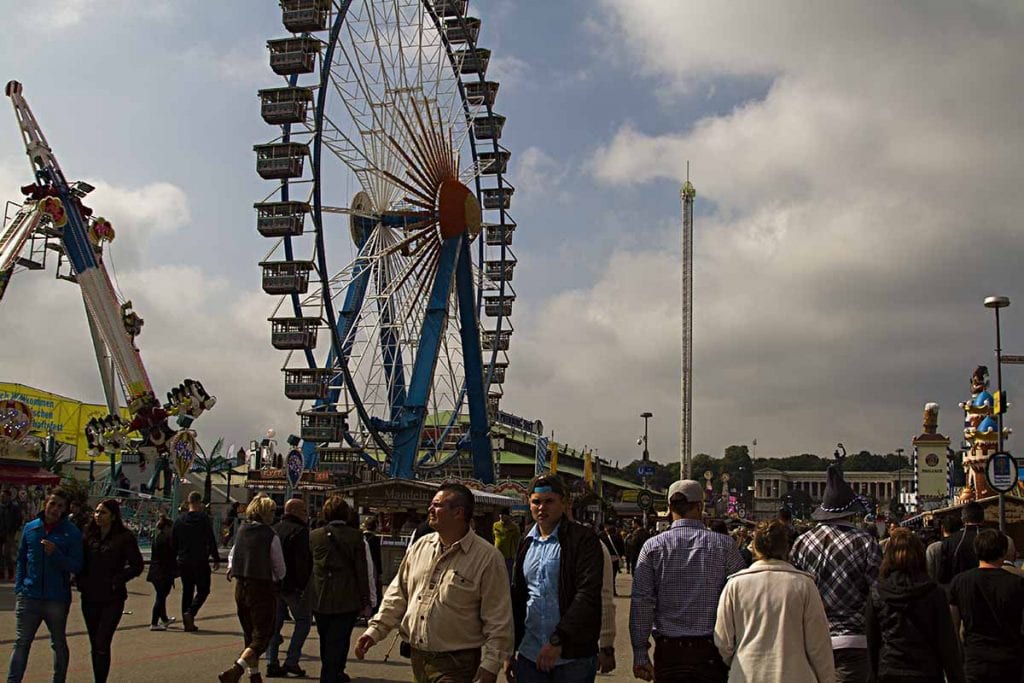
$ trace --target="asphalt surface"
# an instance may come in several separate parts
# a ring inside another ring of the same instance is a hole
[[[217,681],[217,674],[230,666],[242,649],[241,631],[234,609],[232,586],[221,573],[214,574],[212,591],[197,620],[198,632],[184,633],[180,623],[180,582],[168,599],[168,613],[179,618],[166,632],[150,632],[149,624],[153,595],[152,586],[139,578],[129,584],[129,598],[112,647],[113,660],[109,682],[114,683],[201,683]],[[394,638],[390,637],[370,650],[366,660],[360,662],[350,653],[347,671],[353,680],[381,683],[412,681],[412,675],[408,660],[400,656],[397,643],[384,661]],[[88,639],[76,594],[68,620],[68,641],[71,654],[68,681],[72,683],[93,682]],[[618,669],[611,674],[598,676],[599,681],[632,681],[631,656],[628,644],[628,598],[616,598],[617,644]],[[13,647],[15,629],[13,583],[0,583],[0,666],[5,675],[9,657]],[[33,644],[25,681],[29,683],[45,683],[51,680],[52,656],[46,626],[41,625]],[[318,637],[314,626],[305,645],[300,665],[307,673],[307,680],[318,680],[320,670]],[[616,581],[620,594],[628,595],[630,577],[621,573]],[[292,624],[285,623],[284,654]],[[364,629],[357,626],[352,638],[352,647]],[[265,673],[265,665],[261,661],[261,671]]]

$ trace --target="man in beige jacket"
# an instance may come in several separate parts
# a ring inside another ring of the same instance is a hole
[[[410,546],[395,578],[387,590],[379,611],[371,620],[367,629],[357,642],[355,653],[358,659],[396,627],[411,646],[411,659],[414,681],[424,683],[441,678],[454,683],[495,683],[501,667],[511,653],[514,640],[509,581],[503,557],[495,547],[475,534],[470,527],[474,507],[472,492],[463,485],[451,483],[440,486],[428,509],[428,522],[437,533],[424,536]]]

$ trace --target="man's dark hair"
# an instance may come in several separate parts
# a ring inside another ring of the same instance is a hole
[[[995,529],[988,528],[980,530],[974,541],[974,549],[979,561],[996,564],[1001,563],[1005,557],[1009,546],[1007,537],[1002,533]]]
[[[728,535],[729,533],[728,526],[724,520],[717,519],[710,522],[709,527],[708,527],[710,531],[722,534]]]
[[[978,502],[970,502],[964,506],[961,514],[964,524],[981,524],[984,520],[984,509]]]
[[[949,534],[951,535],[963,528],[963,524],[962,520],[954,515],[947,515],[941,519],[941,528]]]
[[[66,508],[70,508],[73,497],[69,491],[60,487],[56,487],[51,490],[47,496],[47,498],[54,496],[61,498],[64,502]]]
[[[510,512],[509,508],[501,508],[499,512],[499,515],[508,515],[511,513]]]
[[[345,500],[339,495],[331,495],[325,502],[322,509],[322,516],[325,522],[340,521],[347,522],[349,517],[349,506]]]
[[[669,502],[669,509],[681,517],[685,517],[695,509],[700,507],[703,501],[688,502],[684,498],[678,497]]]
[[[198,491],[192,491],[188,497],[188,503],[191,505],[201,504],[203,501],[203,494]]]
[[[464,485],[457,483],[447,483],[442,485],[438,488],[438,492],[445,492],[454,494],[456,498],[451,507],[461,507],[464,511],[464,518],[467,525],[474,516],[474,498],[471,490]]]
[[[557,474],[542,474],[534,477],[527,490],[530,495],[538,488],[550,488],[552,492],[564,498],[568,497],[568,490],[563,480]]]
[[[778,510],[777,519],[787,524],[792,522],[792,514],[791,510],[787,507],[783,507]]]

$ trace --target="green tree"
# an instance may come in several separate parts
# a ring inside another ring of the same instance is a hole
[[[716,480],[721,471],[721,463],[705,453],[697,453],[691,460],[691,478],[702,481],[706,472],[710,471]]]
[[[208,453],[200,446],[193,462],[192,471],[204,473],[204,503],[210,503],[212,496],[212,473],[224,471],[230,467],[230,461],[220,455],[223,448],[224,438],[220,437]]]
[[[730,474],[730,487],[735,489],[741,495],[745,494],[748,486],[753,486],[753,465],[746,445],[732,445],[726,448],[722,460],[722,469]]]

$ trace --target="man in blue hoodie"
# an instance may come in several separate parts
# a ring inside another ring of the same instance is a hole
[[[65,682],[69,659],[69,653],[65,635],[67,619],[71,601],[70,575],[81,570],[83,559],[83,545],[80,531],[66,516],[68,500],[65,494],[57,488],[47,497],[44,510],[24,527],[17,556],[15,592],[16,596],[16,617],[15,646],[10,659],[7,683],[20,683],[24,675],[31,645],[40,624],[45,621],[50,634],[51,646],[54,652],[52,682],[59,683]]]

